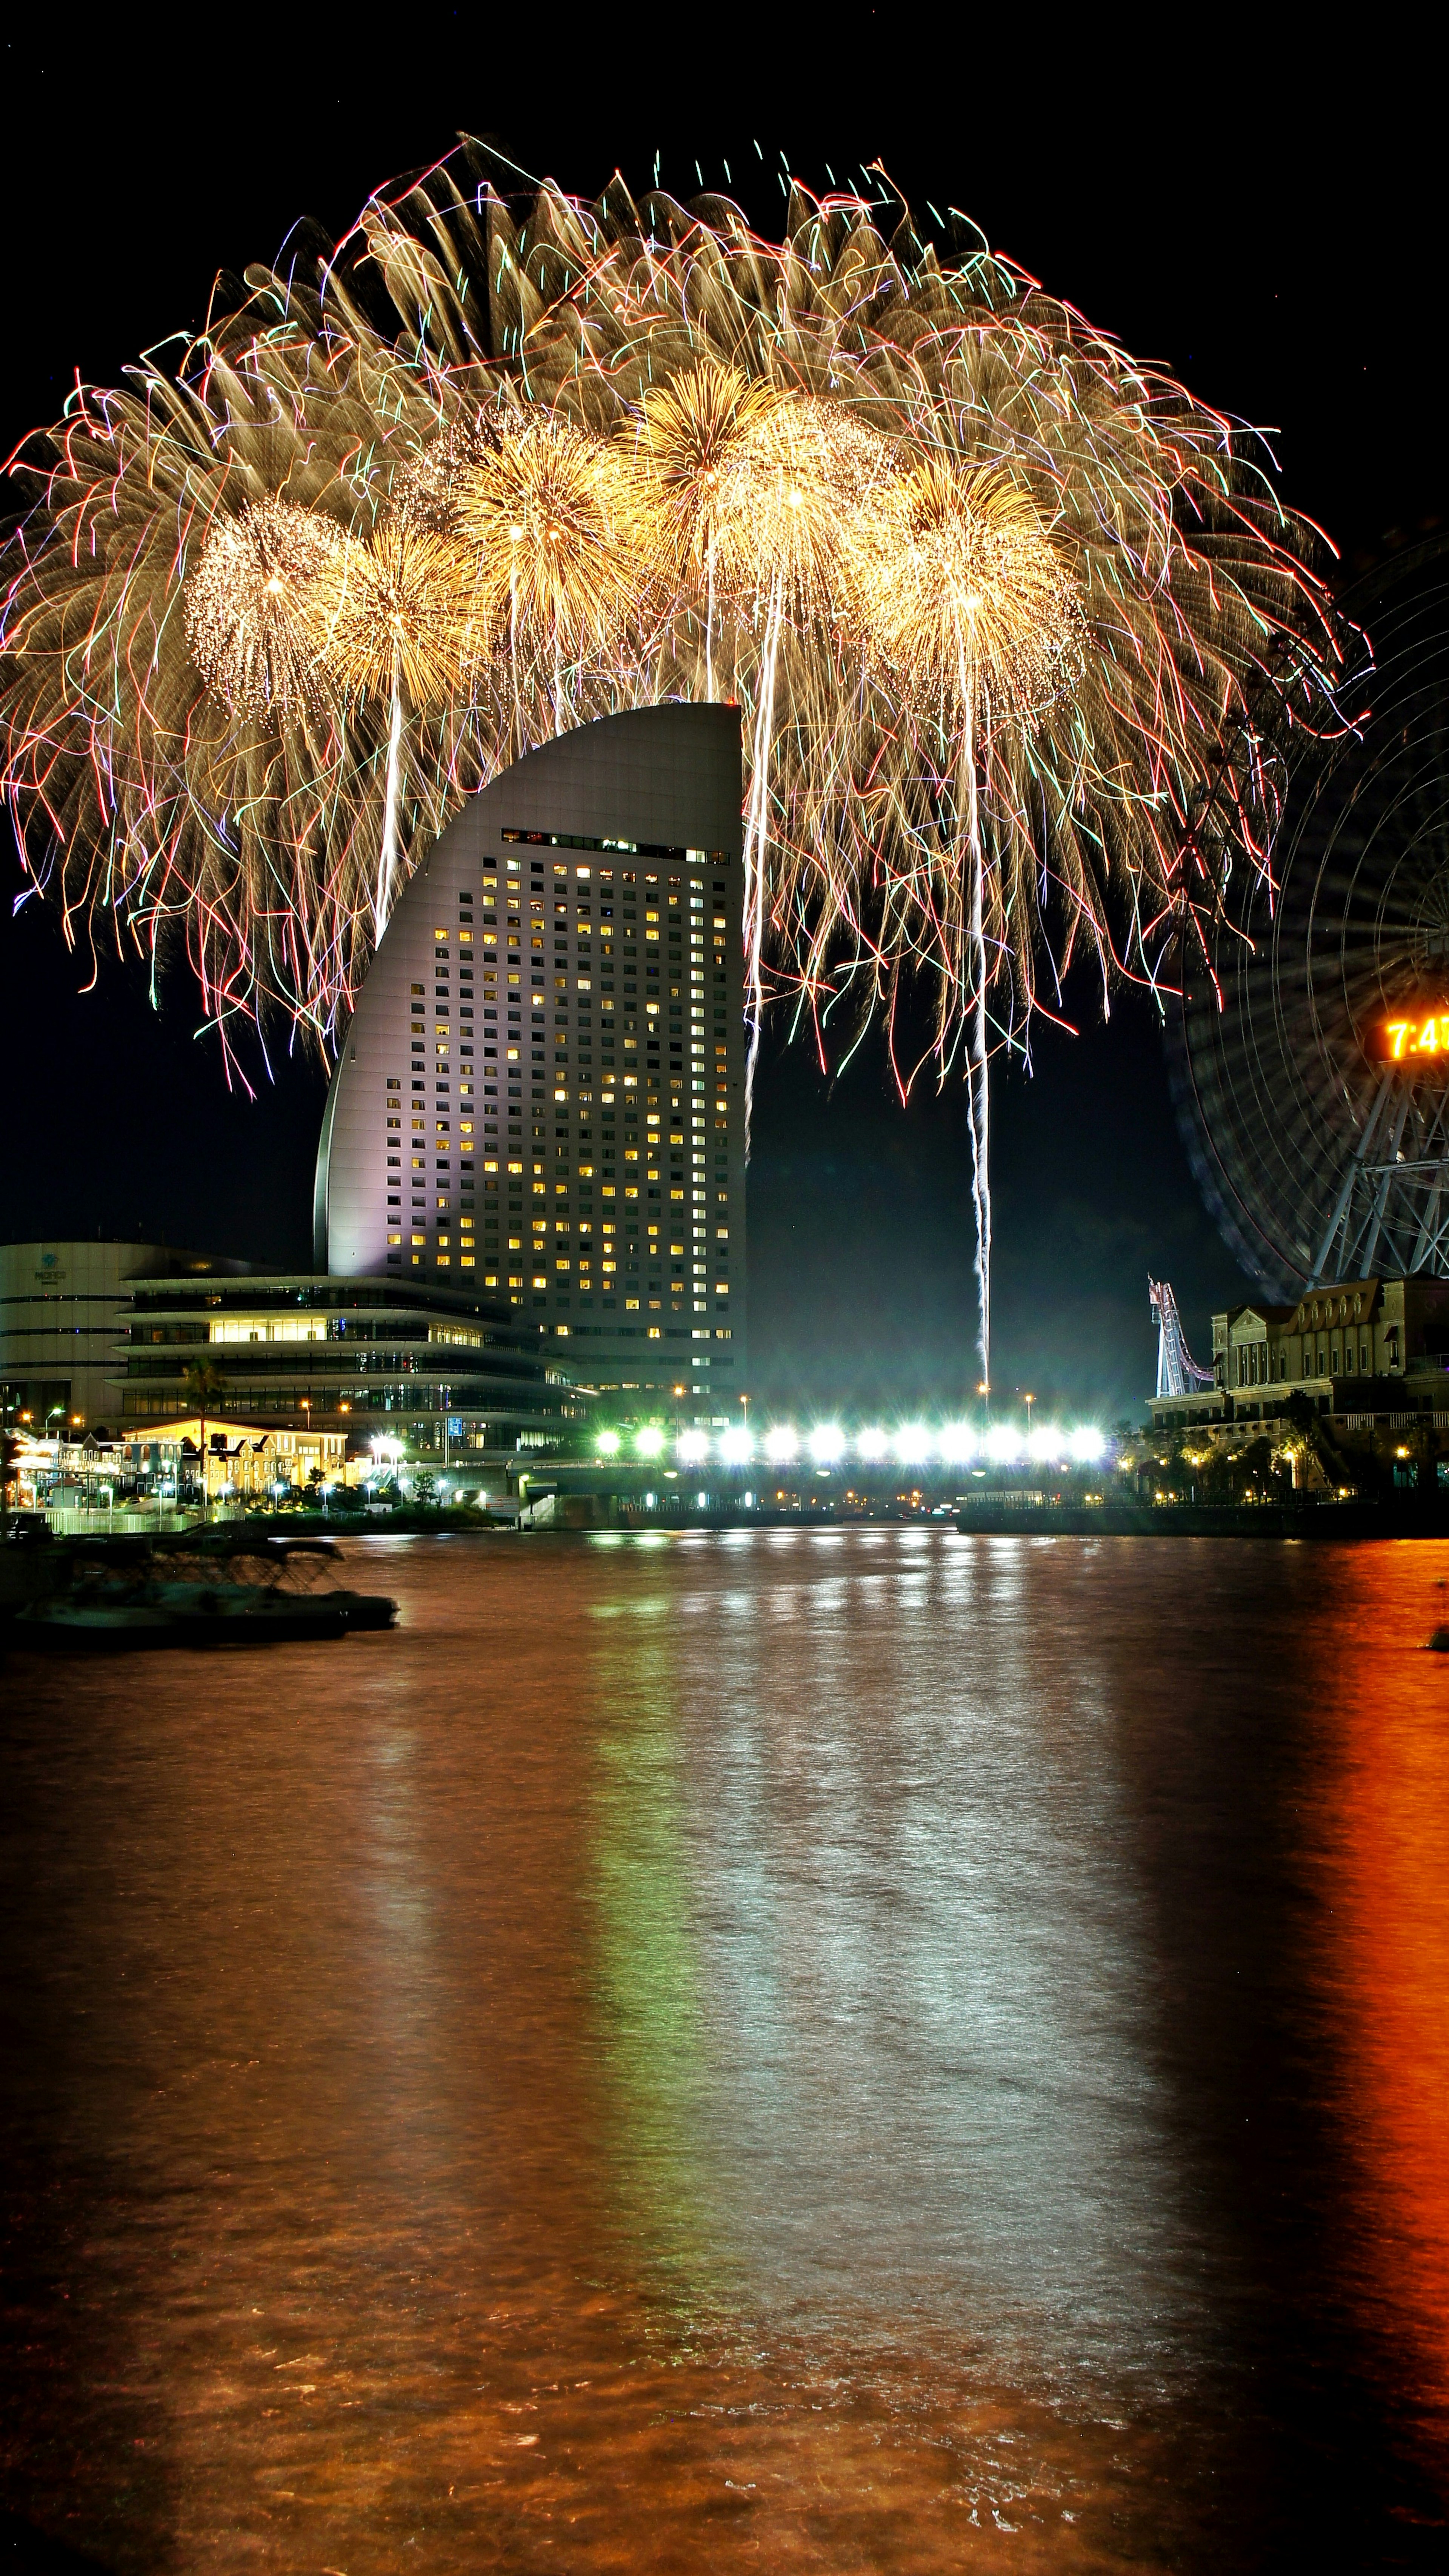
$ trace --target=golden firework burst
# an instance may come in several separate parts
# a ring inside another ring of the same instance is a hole
[[[1061,561],[1031,497],[1001,470],[964,468],[940,456],[917,458],[882,487],[847,522],[845,539],[869,662],[895,682],[917,716],[952,710],[958,724],[970,704],[983,727],[1009,722],[1029,729],[1074,694],[1083,674],[1086,626],[1077,587]]]
[[[350,540],[336,552],[314,594],[316,627],[329,667],[345,689],[376,698],[392,697],[400,687],[415,708],[443,701],[460,683],[471,656],[475,626],[471,586],[456,548],[434,535],[412,527],[384,523],[367,540]]]
[[[187,646],[209,692],[230,712],[271,728],[306,709],[317,710],[325,694],[317,620],[318,595],[341,555],[343,538],[334,520],[275,496],[250,503],[237,516],[219,514],[212,520],[198,562],[184,583],[183,608]]]
[[[640,405],[631,488],[638,541],[668,579],[683,588],[705,577],[711,618],[715,599],[740,611],[774,599],[799,623],[838,614],[842,593],[840,541],[843,513],[860,502],[888,468],[889,446],[842,405],[746,376],[740,366],[704,358],[644,394]]]
[[[521,662],[534,655],[570,663],[591,663],[615,648],[645,579],[624,506],[622,458],[617,450],[552,412],[515,416],[500,423],[498,444],[457,476],[454,498],[459,536],[473,551],[474,603],[480,631]]]

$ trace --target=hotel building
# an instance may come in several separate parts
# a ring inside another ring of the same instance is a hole
[[[459,1291],[500,1307],[587,1384],[726,1403],[744,1385],[744,1101],[739,711],[729,707],[667,704],[603,719],[539,747],[494,779],[447,828],[398,901],[361,992],[329,1093],[316,1171],[315,1262],[335,1282],[356,1278]]]

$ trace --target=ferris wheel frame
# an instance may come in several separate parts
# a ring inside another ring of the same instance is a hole
[[[1343,602],[1368,639],[1353,682],[1361,713],[1331,748],[1306,743],[1289,769],[1280,828],[1268,863],[1230,843],[1224,855],[1218,915],[1184,963],[1179,1001],[1168,1025],[1169,1064],[1179,1120],[1198,1182],[1223,1235],[1260,1291],[1286,1304],[1324,1281],[1387,1273],[1449,1275],[1449,1055],[1376,1061],[1376,1041],[1389,1016],[1449,1006],[1449,541],[1434,539],[1358,586]]]

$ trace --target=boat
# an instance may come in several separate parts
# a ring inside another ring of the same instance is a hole
[[[206,1532],[166,1549],[148,1541],[139,1549],[98,1545],[71,1555],[63,1583],[17,1613],[13,1631],[16,1644],[79,1649],[243,1646],[334,1639],[396,1625],[397,1603],[385,1596],[360,1593],[323,1580],[325,1564],[340,1555],[335,1542],[327,1538],[250,1540],[243,1534]]]

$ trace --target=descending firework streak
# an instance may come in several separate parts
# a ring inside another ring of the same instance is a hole
[[[748,759],[744,835],[751,1078],[766,1003],[785,1001],[822,1055],[882,1017],[899,1088],[964,1062],[971,1104],[983,1362],[989,1349],[988,1059],[1021,1049],[1077,956],[1095,959],[1105,997],[1122,974],[1152,979],[1186,922],[1215,920],[1230,859],[1267,867],[1285,727],[1322,722],[1339,650],[1306,529],[1282,510],[1255,445],[984,249],[944,266],[890,197],[793,195],[785,241],[761,241],[726,200],[633,202],[617,183],[593,206],[546,187],[520,212],[494,194],[469,146],[421,180],[371,200],[353,233],[307,275],[259,270],[170,371],[146,359],[116,392],[85,391],[12,465],[27,503],[7,547],[0,688],[5,780],[34,882],[57,898],[71,939],[103,920],[157,962],[182,942],[226,1041],[279,1006],[331,1052],[399,886],[459,803],[533,742],[594,717],[673,695],[738,702]],[[920,978],[933,996],[930,1030],[911,1061],[903,999]]]

